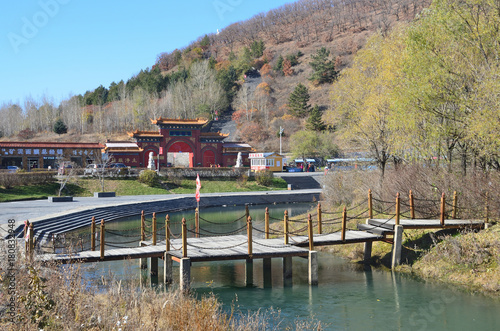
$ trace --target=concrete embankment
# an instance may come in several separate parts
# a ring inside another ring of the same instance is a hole
[[[75,202],[63,203],[50,203],[46,200],[26,201],[14,203],[2,203],[2,236],[6,237],[5,228],[8,219],[16,219],[16,237],[22,235],[23,225],[24,220],[28,219],[34,224],[35,236],[41,241],[54,234],[66,232],[90,225],[93,216],[98,220],[104,219],[106,222],[130,216],[139,215],[143,209],[146,214],[172,212],[196,208],[196,201],[193,194],[188,195],[136,196],[124,196],[113,198],[76,198]],[[285,203],[314,202],[320,199],[321,190],[315,189],[313,190],[281,191],[249,192],[217,193],[203,194],[200,203],[200,208],[207,207],[242,205],[248,204],[259,205]]]

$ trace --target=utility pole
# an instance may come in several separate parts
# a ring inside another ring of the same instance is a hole
[[[280,135],[280,155],[282,155],[282,135],[284,131],[284,130],[280,125],[279,137]]]

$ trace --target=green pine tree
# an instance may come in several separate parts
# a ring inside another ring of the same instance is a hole
[[[67,133],[67,127],[61,118],[58,118],[54,124],[53,131],[57,134],[59,135]]]
[[[284,59],[282,55],[280,55],[277,60],[277,61],[274,66],[273,69],[275,72],[282,72]]]
[[[335,63],[329,60],[330,51],[329,51],[324,47],[318,50],[316,54],[311,56],[312,60],[309,64],[313,69],[313,73],[308,80],[315,81],[319,84],[327,83],[331,83],[338,77],[338,73],[335,69]]]
[[[211,42],[210,41],[210,37],[209,39],[208,35],[205,35],[203,39],[200,42],[200,46],[205,50],[210,46]]]
[[[311,110],[310,115],[306,122],[306,127],[308,130],[321,132],[325,130],[326,126],[322,119],[322,116],[321,111],[318,105],[315,105]]]
[[[262,56],[265,49],[265,46],[263,40],[259,40],[261,41],[254,41],[251,45],[250,47],[252,55],[254,58],[258,58]]]
[[[310,98],[310,96],[307,87],[300,83],[299,83],[294,90],[290,95],[288,101],[288,107],[290,111],[293,116],[302,118],[308,115],[311,107],[308,103]]]

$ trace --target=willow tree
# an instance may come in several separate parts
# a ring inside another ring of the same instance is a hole
[[[403,47],[399,34],[395,33],[386,38],[378,33],[369,39],[364,49],[358,52],[351,68],[345,70],[333,86],[331,94],[332,100],[332,109],[325,114],[326,121],[337,128],[343,147],[363,151],[368,151],[375,160],[381,172],[381,180],[384,175],[387,163],[394,154],[397,131],[394,121],[394,113],[397,106],[394,102],[393,94],[401,72],[401,55]]]
[[[435,0],[433,4],[408,30],[406,38],[406,52],[404,62],[404,80],[400,81],[398,97],[399,109],[405,109],[399,114],[405,133],[401,138],[412,138],[414,156],[445,158],[451,170],[454,155],[460,155],[462,168],[464,172],[471,157],[477,157],[488,162],[498,162],[500,146],[500,136],[497,131],[500,124],[500,108],[498,102],[500,91],[500,45],[498,41],[498,32],[500,28],[500,7],[497,0]],[[402,142],[408,143],[408,139],[403,139]]]

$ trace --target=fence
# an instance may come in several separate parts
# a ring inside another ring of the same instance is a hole
[[[420,216],[422,220],[439,218],[441,226],[445,227],[447,218],[456,219],[460,213],[467,209],[459,206],[456,191],[450,204],[443,193],[439,201],[416,198],[410,190],[408,198],[402,198],[398,192],[394,201],[386,201],[375,198],[370,189],[367,198],[356,205],[349,208],[345,207],[339,210],[323,210],[320,202],[314,213],[291,219],[286,210],[282,218],[272,217],[266,207],[263,223],[252,220],[247,204],[243,215],[224,225],[245,220],[246,224],[228,232],[216,232],[200,226],[200,221],[210,224],[223,224],[216,221],[203,218],[196,208],[193,217],[188,219],[184,218],[179,222],[172,222],[167,214],[163,225],[159,226],[156,213],[152,213],[152,217],[148,220],[143,210],[141,213],[140,226],[123,230],[107,230],[103,219],[98,223],[92,218],[89,235],[79,235],[73,238],[64,234],[55,235],[45,244],[35,243],[33,225],[27,222],[24,231],[24,237],[28,239],[26,243],[26,249],[31,256],[36,246],[40,252],[63,253],[72,253],[90,249],[92,252],[99,248],[102,259],[106,247],[117,248],[132,247],[127,245],[136,245],[140,242],[151,241],[151,245],[157,245],[159,238],[165,241],[165,251],[182,249],[183,255],[187,254],[187,236],[203,237],[225,236],[246,233],[247,240],[227,247],[220,247],[216,249],[225,249],[249,243],[249,251],[256,242],[253,239],[253,233],[259,233],[266,239],[283,236],[283,245],[294,244],[301,244],[308,240],[311,251],[314,247],[313,236],[314,232],[318,236],[339,232],[344,242],[346,230],[355,228],[357,224],[367,219],[382,218],[386,223],[392,220],[399,226],[401,217],[418,221],[415,216]],[[172,238],[177,239],[182,238],[182,247],[173,247],[171,242]],[[486,201],[483,217],[487,224],[489,220],[488,208],[488,199]],[[106,234],[126,238],[119,241],[106,240]],[[181,225],[181,230],[178,234],[172,231],[173,225]],[[429,204],[439,211],[432,213],[427,212]],[[300,242],[295,240],[305,235],[308,237]],[[193,229],[188,229],[187,224],[193,222]],[[272,228],[269,224],[272,222],[277,225]],[[279,223],[283,228],[279,229]]]

